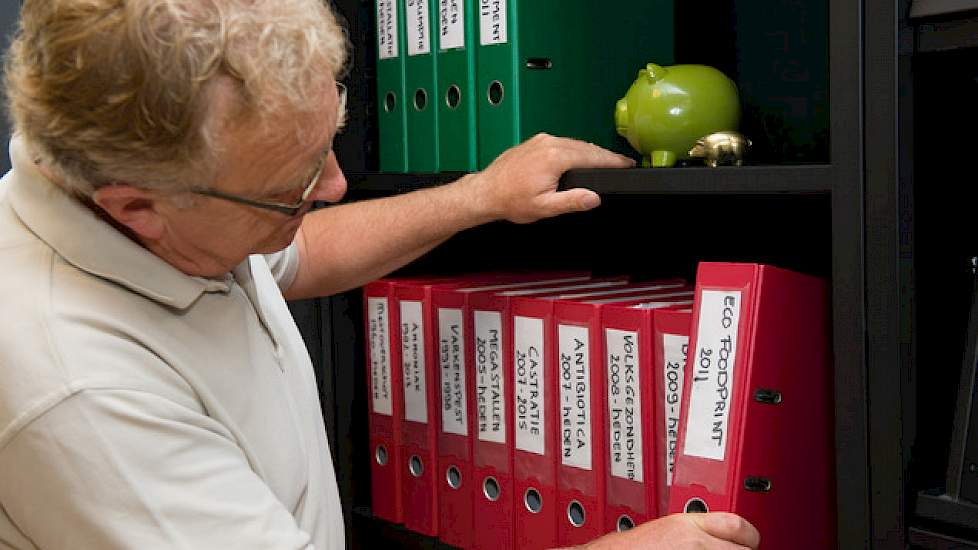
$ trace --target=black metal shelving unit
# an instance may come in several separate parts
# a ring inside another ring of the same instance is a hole
[[[602,194],[603,206],[596,211],[522,226],[498,223],[459,234],[403,272],[450,272],[502,266],[581,268],[610,272],[628,269],[639,275],[690,275],[701,258],[768,262],[825,276],[832,286],[838,533],[838,549],[978,548],[965,534],[920,520],[915,513],[916,496],[937,474],[928,473],[940,460],[927,456],[938,437],[926,422],[945,418],[921,412],[931,406],[919,393],[937,388],[954,395],[954,389],[933,376],[929,359],[921,356],[932,343],[920,299],[935,278],[915,257],[937,238],[915,233],[917,220],[933,215],[932,197],[922,191],[922,168],[914,163],[915,150],[937,149],[930,135],[917,135],[921,124],[915,117],[914,65],[921,55],[975,47],[976,14],[959,13],[950,18],[909,21],[910,0],[784,0],[764,4],[770,13],[809,14],[790,23],[808,33],[824,33],[825,103],[827,134],[824,143],[780,163],[773,148],[757,164],[741,167],[571,171],[561,182],[562,187],[588,187]],[[444,548],[441,544],[370,516],[361,304],[357,291],[330,298],[294,304],[319,366],[323,403],[352,547]],[[349,200],[369,199],[451,181],[461,174],[377,174],[376,130],[373,126],[373,0],[334,0],[346,18],[354,48],[353,71],[345,78],[351,97],[350,125],[337,142],[337,155],[348,172]],[[751,8],[748,0],[719,0],[716,20],[676,4],[700,25],[688,24],[677,48],[677,61],[709,63],[735,75],[748,103],[764,96],[757,71],[772,60],[761,56],[742,59],[714,43],[702,44],[705,35],[728,41]],[[796,36],[778,27],[777,15],[757,35],[791,49]],[[508,257],[483,257],[465,252],[488,242],[513,242]],[[748,129],[767,129],[757,109],[744,109]],[[706,225],[693,228],[687,222],[695,211]]]
[[[899,210],[912,244],[909,265],[911,289],[904,298],[912,310],[907,316],[911,351],[907,355],[904,435],[907,457],[904,481],[905,503],[903,510],[912,548],[978,548],[978,503],[947,496],[955,468],[949,468],[950,454],[963,451],[963,428],[952,425],[970,415],[959,395],[959,388],[968,394],[968,378],[973,375],[974,364],[969,365],[972,375],[961,372],[968,359],[969,308],[973,289],[972,258],[978,255],[978,243],[974,240],[970,222],[977,194],[951,163],[940,142],[950,143],[971,135],[978,118],[975,100],[978,88],[978,3],[963,1],[930,2],[941,10],[927,10],[925,17],[910,17],[903,11],[896,27],[903,38],[898,49],[898,87],[902,105],[896,116],[904,159],[899,165],[902,194],[907,197]],[[908,13],[921,13],[920,6]]]

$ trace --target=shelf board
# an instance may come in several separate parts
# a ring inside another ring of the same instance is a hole
[[[725,166],[720,167],[638,168],[621,170],[593,169],[569,171],[562,180],[562,187],[586,187],[597,191],[602,194],[826,194],[831,192],[831,165],[799,165],[794,166],[745,166],[741,167]]]
[[[978,541],[964,539],[917,527],[911,527],[909,530],[909,542],[912,548],[924,548],[932,550],[978,550]]]
[[[371,510],[367,507],[353,507],[353,548],[371,549],[376,548],[398,548],[412,550],[459,550],[455,547],[443,543],[436,538],[427,536],[407,530],[404,526],[396,525],[373,516]]]
[[[965,16],[944,20],[924,22],[917,25],[917,52],[935,52],[978,47],[978,17],[972,11]]]
[[[721,167],[636,168],[628,169],[588,169],[572,170],[565,174],[560,183],[561,189],[581,187],[592,189],[601,194],[653,195],[794,194],[829,194],[832,187],[832,167],[826,163],[813,165]],[[350,190],[354,192],[375,192],[398,193],[450,182],[465,174],[458,172],[435,174],[359,173],[347,174]]]
[[[941,522],[978,532],[978,504],[952,498],[937,491],[926,491],[918,493],[916,512],[918,517]]]
[[[913,0],[910,11],[910,18],[914,18],[934,16],[939,16],[964,12],[978,10],[978,0]]]

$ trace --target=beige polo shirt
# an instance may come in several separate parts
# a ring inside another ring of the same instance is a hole
[[[336,485],[310,359],[281,293],[293,280],[298,262],[294,246],[273,256],[252,256],[219,281],[187,276],[130,240],[44,178],[35,167],[20,138],[11,141],[12,170],[0,182],[0,548],[51,549],[177,548],[182,549],[343,549],[344,533]]]

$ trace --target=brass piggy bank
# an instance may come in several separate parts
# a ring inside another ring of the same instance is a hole
[[[744,157],[748,148],[753,144],[745,135],[733,131],[723,131],[710,134],[697,140],[693,148],[688,151],[689,158],[702,158],[706,164],[712,167],[716,167],[721,164],[731,164],[737,166],[742,166]]]

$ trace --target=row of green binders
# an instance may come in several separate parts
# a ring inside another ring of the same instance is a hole
[[[540,132],[577,138],[623,152],[628,146],[617,136],[613,116],[615,101],[623,95],[639,70],[650,62],[673,64],[674,32],[673,0],[621,0],[614,2],[591,0],[375,0],[377,21],[377,105],[381,172],[406,172],[473,171],[486,167],[504,150]]]

